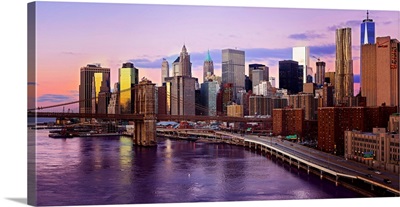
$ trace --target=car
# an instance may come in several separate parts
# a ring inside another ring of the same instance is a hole
[[[377,173],[375,174],[381,174],[381,172],[377,170],[373,172]]]
[[[385,181],[383,182],[390,184],[391,184],[391,180],[390,180],[386,178],[382,180]]]
[[[372,175],[370,174],[365,175],[370,178],[372,178]]]

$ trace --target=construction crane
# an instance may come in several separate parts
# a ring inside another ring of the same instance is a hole
[[[316,59],[317,59],[318,62],[320,62],[320,58],[315,57],[317,56],[311,56]]]

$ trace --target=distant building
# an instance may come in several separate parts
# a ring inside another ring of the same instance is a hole
[[[351,28],[336,29],[336,60],[335,64],[336,68],[335,84],[335,95],[336,105],[343,105],[347,106],[350,98],[353,97],[354,91],[353,69],[352,50]]]
[[[201,100],[202,104],[205,108],[206,112],[205,110],[204,115],[212,116],[216,116],[217,114],[217,94],[220,88],[218,82],[214,81],[207,81],[201,84]]]
[[[318,99],[315,99],[313,94],[297,94],[295,95],[290,95],[289,98],[289,106],[293,107],[295,109],[300,108],[304,110],[304,119],[309,120],[316,120],[317,116]]]
[[[267,80],[268,82],[269,76],[269,67],[264,65],[265,64],[259,64],[255,63],[257,64],[249,64],[249,69],[248,73],[249,73],[250,80],[254,82],[255,79],[254,78],[252,71],[257,70],[262,70],[262,72],[257,79],[262,80]]]
[[[128,62],[123,64],[121,68],[119,70],[119,83],[120,93],[119,97],[120,111],[121,114],[132,114],[133,112],[134,96],[134,86],[139,83],[138,79],[139,73],[137,68],[135,68],[133,63]]]
[[[318,86],[314,83],[307,83],[303,84],[303,93],[313,94],[313,95],[315,94],[315,90],[317,87]]]
[[[245,88],[245,52],[240,50],[232,49],[226,49],[222,50],[222,84],[228,83],[232,83],[233,85],[233,97],[232,101],[236,100],[237,93]]]
[[[261,82],[265,80],[264,77],[264,70],[258,69],[253,69],[252,71],[251,69],[252,77],[252,84],[253,88]]]
[[[303,67],[299,67],[298,62],[291,60],[282,60],[284,61],[279,61],[279,88],[287,89],[289,94],[296,94],[301,91],[302,91],[302,84],[303,84],[302,80],[300,81],[298,80],[302,79],[301,73],[302,74],[301,69]],[[301,83],[301,88],[300,86]]]
[[[276,135],[280,135],[284,136],[291,135],[296,135],[300,138],[301,138],[303,134],[304,122],[304,110],[302,109],[274,109],[272,119],[273,117],[273,134]]]
[[[232,99],[233,99],[234,88],[232,83],[224,83],[220,89],[217,95],[217,110],[218,114],[221,114],[226,115],[227,113],[227,106],[232,104],[233,103]]]
[[[261,82],[253,87],[253,94],[257,95],[261,95],[269,97],[271,97],[275,95],[275,93],[274,89],[271,85],[269,81],[261,81]]]
[[[284,98],[269,97],[257,95],[253,95],[249,97],[249,114],[247,114],[251,116],[258,115],[268,115],[272,116],[273,109],[280,109],[286,107],[288,104],[288,100]]]
[[[301,80],[304,81],[300,84],[307,83],[307,78],[308,74],[309,75],[313,76],[313,74],[307,73],[310,69],[309,58],[309,47],[293,47],[292,52],[292,60],[298,62],[298,65],[301,65],[303,69],[302,73],[302,77]]]
[[[203,68],[203,82],[208,81],[207,76],[215,74],[214,73],[214,69],[213,60],[211,58],[209,50],[208,50],[206,58],[204,61]]]
[[[250,76],[245,75],[245,88],[246,92],[248,92],[254,89],[253,88],[252,82],[249,77]]]
[[[182,50],[179,57],[179,76],[183,76],[192,77],[191,68],[192,63],[190,61],[190,56],[188,53],[185,45],[183,45]]]
[[[238,104],[243,106],[243,114],[244,116],[248,116],[249,114],[249,99],[252,94],[248,92],[247,92],[244,90],[240,91],[239,92],[239,96],[238,98],[239,102]]]
[[[100,92],[110,92],[110,68],[103,68],[98,64],[88,64],[87,66],[80,68],[80,75],[79,96],[79,100],[85,100],[80,102],[79,103],[79,113],[97,113],[97,105],[99,100],[99,96]],[[103,106],[106,107],[108,106]]]
[[[316,61],[316,73],[315,82],[317,85],[318,86],[322,86],[324,84],[325,80],[325,67],[326,63],[322,61],[318,61],[317,63]]]
[[[372,19],[369,18],[369,13],[367,10],[367,17],[362,22],[360,26],[360,65],[361,83],[360,81],[362,96],[367,97],[367,106],[376,106],[376,92],[374,94],[373,88],[373,84],[376,84],[376,75],[371,74],[376,72],[376,61],[375,54],[376,56],[375,43],[375,24]],[[376,85],[374,89],[376,90]],[[364,86],[364,82],[366,82]]]
[[[111,95],[111,97],[108,106],[107,113],[110,114],[118,114],[120,113],[119,104],[119,83],[115,83],[114,85],[114,89]]]
[[[333,86],[335,86],[335,72],[325,72],[325,82],[329,84],[329,83]]]
[[[160,87],[156,87],[157,93],[157,114],[167,114],[167,95],[166,86],[158,86]]]
[[[274,87],[276,87],[275,82],[275,77],[270,77],[269,80],[270,84],[271,82],[272,87],[276,88]]]
[[[375,24],[372,19],[369,18],[369,13],[367,10],[367,18],[363,20],[363,21],[360,26],[360,35],[361,45],[372,44],[376,43],[375,42]]]
[[[332,85],[324,84],[323,89],[323,94],[322,99],[323,97],[323,102],[322,107],[330,107],[334,106],[334,87]]]
[[[232,104],[233,105],[228,105],[227,108],[227,116],[239,117],[243,117],[243,107],[242,105]]]
[[[170,107],[170,115],[195,115],[195,83],[197,79],[192,77],[184,76],[175,76],[173,77],[166,78],[167,94],[167,114],[168,112],[168,107]]]
[[[165,78],[168,78],[169,76],[169,65],[168,61],[164,58],[163,59],[161,69],[161,84],[164,83],[165,83]]]
[[[173,76],[183,76],[192,77],[191,71],[191,67],[192,63],[190,61],[190,56],[188,53],[185,45],[184,44],[180,53],[180,56],[174,61],[172,65],[173,69]]]
[[[377,105],[379,106],[383,104],[390,106],[395,106],[399,107],[399,69],[399,55],[400,42],[396,39],[392,39],[388,36],[384,37],[376,37],[376,44],[377,45],[376,52],[377,69],[376,67],[377,74],[376,77],[377,85],[376,83],[377,97]]]
[[[345,131],[345,139],[344,143],[345,149],[345,157],[349,159],[364,163],[372,167],[384,169],[392,172],[399,173],[400,148],[399,147],[399,134],[392,134],[386,132],[385,128],[374,128],[372,132],[349,131]]]
[[[361,60],[360,60],[362,65],[361,78],[361,94],[367,98],[367,106],[377,106],[377,77],[376,54],[376,50],[377,46],[374,44],[366,44],[361,46]]]
[[[399,41],[396,39],[392,39],[388,36],[384,37],[376,37],[376,44],[366,44],[361,46],[361,61],[362,65],[361,78],[361,92],[362,96],[366,97],[367,106],[379,106],[383,104],[391,106],[399,106],[399,58],[398,51],[400,47]]]

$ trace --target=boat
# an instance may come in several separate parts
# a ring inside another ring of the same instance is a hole
[[[67,133],[63,134],[57,133],[50,133],[48,136],[52,138],[73,138],[73,137],[72,135]]]
[[[73,135],[66,130],[67,129],[62,129],[61,131],[54,133],[49,133],[49,135],[48,136],[52,138],[73,138]]]

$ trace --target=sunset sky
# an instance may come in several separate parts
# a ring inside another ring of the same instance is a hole
[[[100,63],[102,67],[111,68],[111,88],[118,79],[118,70],[124,62],[131,61],[139,70],[139,77],[145,77],[160,85],[161,63],[164,57],[171,64],[179,54],[184,43],[191,57],[193,75],[201,80],[202,69],[207,50],[210,50],[216,74],[221,76],[221,49],[236,48],[245,51],[246,73],[248,75],[248,64],[261,63],[270,67],[270,76],[275,77],[278,85],[278,61],[292,59],[292,46],[310,46],[310,65],[315,69],[316,56],[327,63],[326,71],[335,71],[335,29],[347,27],[352,28],[353,62],[354,74],[359,74],[360,23],[366,18],[366,10],[310,9],[265,8],[257,7],[189,6],[129,4],[52,2],[38,2],[36,11],[37,77],[36,82],[29,81],[28,85],[37,85],[37,106],[45,106],[78,100],[79,80],[80,68],[91,63]],[[390,36],[399,40],[399,11],[378,11],[370,10],[370,16],[375,22],[376,36]],[[357,83],[354,88],[357,94],[359,87]],[[71,106],[74,111],[77,106]],[[354,81],[358,82],[357,75]]]

